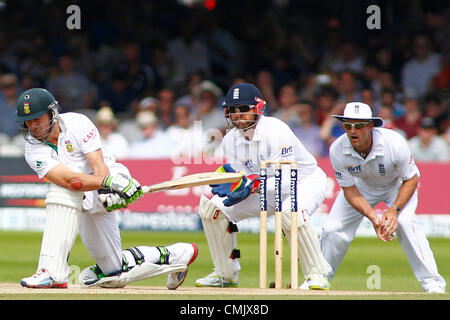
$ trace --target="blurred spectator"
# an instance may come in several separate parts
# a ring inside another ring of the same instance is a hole
[[[169,88],[164,88],[158,91],[159,109],[157,115],[161,125],[166,128],[173,124],[175,120],[174,108],[175,98],[175,94],[173,90]]]
[[[110,105],[114,113],[121,116],[124,115],[128,115],[131,113],[130,106],[131,102],[136,98],[131,88],[128,87],[126,75],[125,73],[116,71],[111,75],[111,79],[102,83],[99,87],[99,105]]]
[[[129,145],[127,139],[121,134],[115,131],[119,122],[119,121],[115,116],[113,112],[109,106],[104,106],[99,109],[96,115],[95,119],[95,123],[99,131],[101,138],[102,144],[105,150],[111,154],[117,159],[125,159],[128,155],[128,149]]]
[[[137,113],[136,120],[142,132],[143,139],[130,143],[128,158],[133,159],[144,159],[167,158],[171,158],[172,146],[172,142],[166,133],[158,128],[158,120],[153,112],[145,110]]]
[[[437,74],[438,74],[441,68],[440,61],[440,55],[432,51],[432,44],[427,36],[422,34],[415,37],[413,45],[414,57],[406,62],[402,69],[402,80],[401,84],[404,89],[411,87],[415,89],[420,97],[423,97],[427,92],[430,86],[432,78]]]
[[[126,88],[130,91],[132,100],[138,99],[142,96],[153,94],[158,84],[156,78],[154,71],[149,65],[142,62],[141,51],[138,43],[131,42],[125,44],[122,49],[123,60],[117,67],[115,71],[121,74],[125,77],[126,84]]]
[[[137,114],[142,111],[149,111],[156,115],[159,111],[159,102],[156,98],[152,97],[146,97],[140,101],[133,109],[131,115],[121,120],[118,126],[118,132],[124,136],[128,141],[130,143],[143,139],[143,132],[140,128],[137,119]]]
[[[368,89],[373,92],[373,96],[377,98],[380,96],[382,88],[381,74],[379,66],[377,62],[373,59],[368,59],[364,64],[361,80],[363,87]],[[374,104],[368,104],[371,106]],[[363,102],[367,104],[367,102]]]
[[[337,62],[340,58],[340,54],[339,50],[341,45],[342,37],[338,31],[334,30],[328,30],[324,44],[325,47],[319,63],[318,70],[321,73],[325,73],[333,70],[332,69],[331,66],[337,64]]]
[[[396,127],[395,124],[394,108],[390,105],[384,104],[385,105],[381,105],[378,109],[377,116],[383,119],[383,127],[389,129],[393,130],[397,132],[403,136],[406,140],[406,135],[404,131]]]
[[[343,127],[341,122],[331,115],[338,115],[343,113],[346,103],[340,102],[333,106],[333,107],[327,115],[320,127],[319,136],[325,143],[326,148],[327,152],[332,143],[340,136],[345,133],[345,129]]]
[[[381,92],[380,99],[380,100],[375,102],[373,106],[373,113],[376,114],[379,112],[380,108],[384,106],[389,107],[393,109],[393,114],[394,118],[397,118],[403,116],[405,112],[404,107],[403,105],[396,100],[395,92],[393,90],[389,89],[385,89]]]
[[[202,24],[202,32],[199,38],[208,48],[209,60],[210,62],[211,76],[214,82],[222,86],[228,86],[229,80],[236,75],[241,64],[240,51],[240,47],[238,42],[230,31],[223,28],[220,25],[222,17],[214,11],[208,12],[204,15],[204,20]]]
[[[190,108],[185,105],[177,105],[174,110],[175,116],[175,123],[167,128],[167,133],[173,143],[171,147],[172,151],[172,159],[177,160],[184,160],[188,161],[193,158],[198,156],[202,156],[203,152],[203,133],[200,125],[193,125],[191,119]]]
[[[179,64],[175,57],[169,56],[167,52],[167,46],[165,42],[162,48],[157,47],[152,50],[152,60],[155,71],[161,83],[165,87],[171,88],[177,92],[181,91],[183,90],[183,86],[187,80],[186,75]]]
[[[218,102],[222,95],[222,90],[218,87],[212,82],[208,80],[203,80],[195,89],[195,96],[197,97],[197,101],[194,112],[193,117],[194,121],[201,121],[202,125],[203,131],[210,129],[216,129],[225,131],[226,123],[224,115],[224,110],[218,106]]]
[[[47,82],[46,88],[53,94],[64,112],[71,111],[81,112],[92,107],[93,106],[93,102],[96,96],[96,89],[94,85],[90,83],[89,79],[84,75],[75,71],[74,70],[73,61],[71,57],[67,55],[63,55],[58,60],[58,74]]]
[[[418,134],[417,133],[421,120],[423,116],[420,109],[419,100],[417,94],[414,90],[407,90],[404,94],[404,99],[403,104],[405,108],[405,112],[403,116],[399,118],[395,119],[395,126],[405,132],[407,140],[413,137]]]
[[[339,54],[338,59],[330,64],[330,69],[334,72],[338,73],[345,70],[349,70],[359,75],[363,71],[364,59],[362,55],[358,51],[359,48],[353,43],[348,41],[344,41],[346,42],[341,43],[339,47]]]
[[[314,122],[313,117],[313,111],[311,105],[306,103],[302,103],[296,105],[294,109],[298,111],[298,117],[300,121],[300,124],[292,128],[293,132],[297,136],[308,151],[316,157],[326,156],[328,152],[324,142],[319,136],[320,127]]]
[[[196,23],[193,19],[183,18],[179,24],[179,31],[178,36],[168,42],[167,47],[167,54],[169,58],[175,60],[176,62],[181,68],[186,77],[191,74],[200,72],[209,77],[210,71],[210,64],[208,48],[196,37]]]
[[[338,98],[338,93],[333,87],[329,86],[323,86],[316,94],[314,102],[315,115],[314,117],[317,125],[321,126],[322,124],[329,115],[336,103]]]
[[[441,91],[450,90],[450,52],[441,58],[441,67],[439,73],[436,74],[433,78],[430,85],[429,91],[438,90],[443,90]],[[450,42],[450,38],[449,41],[447,42]]]
[[[187,105],[192,108],[194,108],[197,102],[197,98],[195,94],[196,87],[204,80],[204,76],[200,73],[193,73],[189,75],[187,84],[185,89],[183,93],[184,95],[176,100],[175,103],[176,105],[181,104]]]
[[[394,83],[400,83],[401,65],[394,62],[392,55],[392,47],[388,45],[384,45],[376,51],[375,56],[376,62],[379,68],[379,73],[389,73],[392,77]]]
[[[267,70],[260,70],[256,76],[256,84],[258,88],[260,88],[263,98],[266,102],[266,114],[272,114],[277,111],[278,104],[275,92],[275,88],[274,81],[272,74]]]
[[[345,70],[340,72],[338,76],[339,81],[338,84],[338,90],[340,95],[339,100],[340,102],[344,102],[346,103],[354,101],[360,101],[361,97],[360,93],[358,89],[358,83],[357,78],[355,73],[349,70]]]
[[[16,121],[16,103],[19,96],[21,92],[18,86],[18,81],[17,77],[13,74],[5,74],[0,76],[0,90],[1,88],[0,97],[0,132],[6,134],[10,138],[11,138],[18,134],[20,130],[20,126]]]
[[[299,100],[299,93],[297,88],[295,84],[288,83],[282,86],[279,92],[278,97],[278,104],[277,111],[271,115],[283,121],[288,124],[291,128],[300,125],[297,109]]]
[[[361,102],[362,102],[372,107],[371,108],[376,104],[377,100],[376,100],[374,91],[370,88],[369,88],[365,87],[367,88],[362,88],[360,92],[361,98]]]
[[[437,135],[437,130],[434,123],[433,119],[428,117],[421,120],[418,132],[418,136],[411,138],[408,142],[409,147],[414,158],[417,162],[424,161],[430,161],[447,162],[449,159],[449,147],[446,141]]]
[[[424,101],[424,116],[432,118],[433,120],[439,135],[445,132],[447,128],[446,120],[448,116],[448,110],[445,110],[450,108],[450,104],[446,107],[444,99],[442,99],[438,93],[430,93],[425,96]]]

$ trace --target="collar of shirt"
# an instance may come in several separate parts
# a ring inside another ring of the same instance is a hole
[[[368,161],[373,159],[377,156],[383,156],[384,154],[384,140],[381,131],[380,132],[377,128],[373,128],[372,131],[373,146],[366,159],[362,158],[360,154],[354,149],[349,139],[344,139],[343,150],[343,154],[348,155]]]
[[[237,145],[242,144],[248,144],[255,141],[261,141],[262,139],[263,127],[264,117],[265,116],[261,115],[256,124],[254,131],[253,136],[251,140],[247,140],[241,132],[237,128],[233,128],[236,130],[237,136],[236,143]]]

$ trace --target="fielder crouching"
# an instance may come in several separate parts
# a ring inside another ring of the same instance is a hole
[[[325,198],[327,181],[325,173],[317,166],[317,162],[285,123],[275,118],[264,116],[265,103],[259,90],[253,84],[241,83],[230,88],[223,101],[226,119],[232,128],[223,139],[222,144],[227,163],[217,170],[222,172],[241,171],[245,175],[239,185],[229,184],[212,185],[212,192],[216,195],[209,200],[205,195],[200,198],[199,211],[215,270],[205,277],[196,280],[196,286],[205,287],[237,287],[240,268],[238,259],[240,254],[237,248],[236,223],[250,217],[259,217],[260,209],[260,200],[257,175],[260,171],[260,160],[279,160],[294,161],[298,163],[299,173],[297,201],[300,214],[298,228],[298,254],[305,281],[299,288],[309,290],[328,290],[330,285],[327,279],[328,272],[331,270],[320,249],[318,238],[309,220],[309,215],[313,214]],[[274,171],[271,167],[268,171],[267,190],[268,214],[274,214],[275,197],[274,190]],[[283,170],[287,175],[282,181],[282,208],[290,208],[290,179],[288,170]],[[282,213],[282,229],[290,242],[290,212]]]
[[[115,215],[108,212],[122,208],[135,201],[143,194],[139,182],[132,178],[127,168],[115,161],[114,157],[103,150],[97,128],[86,116],[72,112],[59,114],[57,102],[52,94],[45,89],[35,88],[22,93],[16,105],[17,121],[23,125],[25,142],[25,157],[27,162],[40,178],[46,178],[51,184],[45,201],[46,207],[46,220],[37,271],[34,275],[21,280],[21,286],[32,288],[66,288],[69,274],[68,259],[70,251],[79,232],[83,243],[97,264],[85,269],[80,275],[80,283],[87,286],[122,287],[133,281],[168,273],[167,288],[176,289],[185,279],[188,265],[195,260],[198,250],[195,244],[179,243],[164,247],[137,246],[122,251],[120,231]],[[99,193],[103,194],[105,200],[99,201]]]

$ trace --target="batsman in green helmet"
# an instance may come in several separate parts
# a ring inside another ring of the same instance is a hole
[[[46,208],[46,221],[37,271],[34,275],[21,279],[21,285],[30,288],[66,288],[69,273],[68,256],[78,232],[88,251],[96,262],[96,266],[87,268],[82,272],[81,283],[85,285],[93,285],[103,278],[102,283],[108,279],[110,286],[123,286],[132,281],[160,274],[169,273],[168,285],[169,289],[175,289],[183,282],[188,264],[194,260],[197,250],[194,244],[177,244],[173,246],[157,248],[143,246],[130,251],[122,252],[119,227],[115,216],[109,211],[122,208],[137,200],[143,193],[139,182],[131,177],[129,170],[123,165],[116,162],[113,156],[104,151],[98,130],[92,121],[85,115],[73,112],[59,113],[57,101],[51,93],[42,88],[33,88],[22,93],[17,102],[16,108],[17,120],[23,126],[25,141],[25,159],[38,176],[50,182],[50,188],[45,200]],[[139,268],[130,273],[134,266],[146,263],[151,263],[144,268]],[[99,192],[106,195],[100,201]],[[165,261],[165,265],[155,265],[161,261]],[[122,278],[117,276],[126,273]]]
[[[43,88],[33,88],[22,93],[18,99],[16,106],[17,121],[22,123],[24,137],[27,142],[32,143],[46,142],[47,140],[57,128],[58,116],[58,103],[53,95]],[[26,123],[41,118],[45,121],[39,121],[40,127],[34,127],[32,132]]]

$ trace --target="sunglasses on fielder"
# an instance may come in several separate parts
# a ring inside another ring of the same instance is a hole
[[[238,110],[241,113],[245,113],[249,112],[252,107],[254,107],[255,106],[245,105],[239,105],[237,106],[231,106],[227,107],[229,113],[236,113]]]
[[[353,127],[357,130],[359,130],[363,128],[370,123],[370,121],[368,122],[359,122],[353,123],[347,122],[343,122],[343,125],[346,130],[351,130],[352,126]]]

